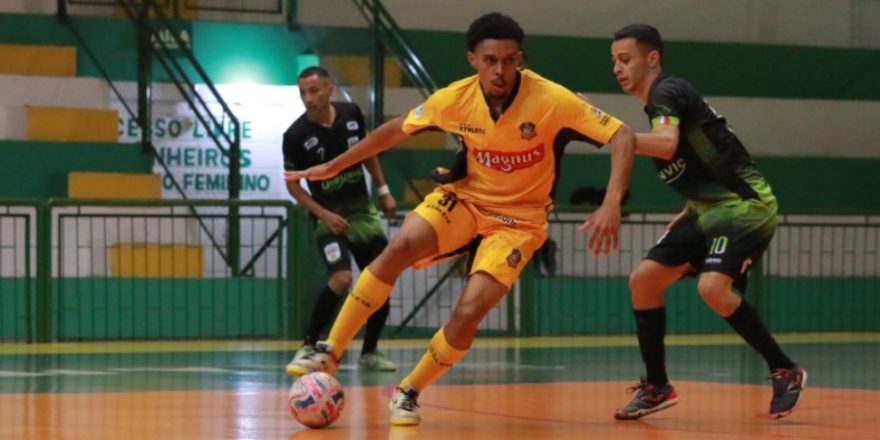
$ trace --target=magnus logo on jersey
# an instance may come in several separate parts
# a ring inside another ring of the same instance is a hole
[[[347,142],[350,147],[354,145],[359,141],[358,137],[354,136],[353,137],[349,137],[347,140]]]
[[[318,145],[319,141],[317,138],[313,136],[305,141],[303,145],[306,150],[311,150],[309,149],[313,148]]]
[[[531,122],[523,122],[519,127],[521,134],[521,138],[525,140],[530,140],[537,136],[535,124]]]
[[[671,163],[661,170],[658,174],[661,180],[668,184],[673,182],[680,178],[684,173],[686,169],[686,162],[684,158],[680,158],[675,161]]]
[[[354,131],[358,129],[359,127],[359,125],[357,121],[348,121],[346,124],[347,129],[351,131]]]
[[[488,150],[482,150],[474,149],[475,158],[477,162],[483,165],[496,170],[509,173],[513,171],[530,167],[544,159],[545,155],[543,143],[536,147],[525,151],[512,153]]]

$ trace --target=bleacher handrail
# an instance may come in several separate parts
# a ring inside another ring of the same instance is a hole
[[[368,23],[377,25],[384,47],[394,55],[396,60],[407,76],[417,87],[425,98],[438,89],[438,86],[419,58],[412,49],[393,17],[379,0],[353,0],[359,11]]]

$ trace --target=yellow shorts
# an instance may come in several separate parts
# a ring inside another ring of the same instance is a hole
[[[413,267],[421,268],[465,253],[472,242],[478,237],[482,237],[475,254],[469,275],[479,271],[487,273],[506,286],[511,287],[535,251],[542,245],[546,238],[546,213],[534,210],[524,211],[519,216],[513,211],[497,214],[485,209],[478,208],[468,201],[457,199],[453,193],[438,188],[426,197],[412,212],[428,221],[436,232],[438,240],[438,254],[417,262]]]

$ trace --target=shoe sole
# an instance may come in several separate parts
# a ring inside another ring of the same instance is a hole
[[[798,397],[793,407],[785,411],[777,413],[770,413],[770,418],[776,420],[783,418],[791,414],[797,407],[799,403],[801,396],[799,392]],[[803,376],[801,384],[801,393],[803,390],[806,387],[808,374],[805,369],[801,368]]]
[[[397,371],[397,368],[395,367],[377,368],[361,366],[359,365],[358,369],[362,371],[369,372],[393,372]]]
[[[636,412],[632,413],[615,412],[615,419],[620,420],[636,420],[647,415],[666,409],[675,405],[679,402],[677,396],[676,398],[668,400],[652,408],[640,410]]]
[[[420,419],[398,418],[391,418],[391,424],[395,426],[412,426],[420,424]]]
[[[298,377],[308,374],[312,372],[312,370],[298,366],[294,366],[288,365],[286,368],[286,373],[291,376]]]

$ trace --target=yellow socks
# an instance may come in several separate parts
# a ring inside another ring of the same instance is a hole
[[[393,287],[376,278],[368,269],[364,269],[351,292],[346,299],[333,325],[326,342],[330,345],[336,358],[340,359],[347,345],[370,316],[382,306],[390,295]]]
[[[440,377],[454,364],[464,357],[468,350],[459,350],[449,345],[446,338],[442,327],[433,337],[426,352],[410,375],[403,379],[399,386],[403,388],[410,386],[417,391],[421,391]]]

